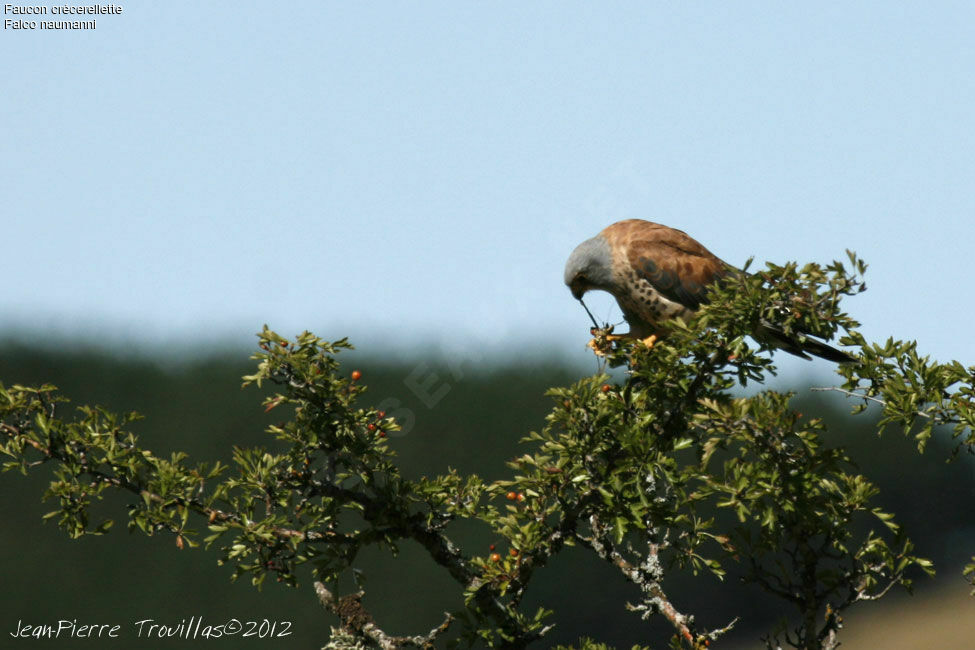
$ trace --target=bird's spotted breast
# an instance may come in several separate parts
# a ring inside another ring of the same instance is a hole
[[[672,318],[677,317],[686,318],[693,314],[693,311],[680,304],[670,300],[656,289],[650,282],[631,271],[626,274],[626,291],[616,297],[624,311],[629,311],[648,323],[655,325]]]

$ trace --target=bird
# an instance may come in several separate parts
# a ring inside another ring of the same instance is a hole
[[[613,337],[642,339],[649,346],[666,333],[668,321],[674,318],[688,319],[708,300],[708,289],[713,283],[741,272],[715,255],[683,231],[657,223],[639,219],[628,219],[611,224],[594,237],[581,243],[572,251],[565,266],[564,281],[575,298],[587,309],[582,297],[590,290],[600,290],[610,293],[616,300],[630,329],[626,334]],[[764,321],[752,335],[760,342],[806,359],[812,355],[837,363],[854,362],[855,357],[808,336],[798,338]]]

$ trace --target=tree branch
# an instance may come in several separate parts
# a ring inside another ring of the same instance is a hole
[[[426,635],[402,636],[392,636],[383,631],[375,622],[361,602],[364,592],[360,592],[342,597],[335,597],[322,582],[316,581],[314,587],[318,599],[325,608],[340,618],[342,628],[355,636],[363,636],[371,640],[384,650],[397,650],[401,648],[432,648],[434,642],[441,634],[445,633],[454,619],[451,614],[446,613],[444,622],[430,630]]]
[[[695,635],[691,628],[693,617],[680,613],[669,600],[659,583],[663,573],[659,563],[657,544],[650,543],[647,558],[639,568],[629,562],[606,540],[604,527],[595,515],[590,515],[590,523],[593,533],[590,538],[577,533],[576,538],[600,557],[619,569],[627,580],[639,587],[644,595],[644,603],[636,606],[626,605],[629,610],[642,612],[641,617],[645,620],[657,610],[673,625],[680,637],[689,643],[694,643]]]

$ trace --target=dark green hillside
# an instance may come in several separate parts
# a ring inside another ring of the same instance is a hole
[[[56,625],[59,619],[123,625],[115,647],[195,647],[204,641],[137,641],[135,623],[148,618],[172,626],[195,615],[216,626],[227,619],[291,621],[293,633],[285,644],[256,638],[208,640],[205,647],[256,647],[320,648],[327,639],[330,620],[316,601],[308,583],[296,590],[269,583],[260,593],[247,583],[230,583],[230,568],[216,566],[212,555],[201,549],[178,551],[171,536],[129,535],[125,529],[124,498],[105,504],[104,513],[117,521],[108,535],[71,541],[52,522],[42,523],[41,515],[55,507],[39,501],[47,483],[42,471],[27,479],[15,473],[0,474],[3,562],[0,566],[0,630],[6,636],[19,623]],[[257,388],[240,389],[240,376],[253,370],[246,354],[196,355],[179,364],[158,364],[150,358],[110,356],[98,351],[42,349],[7,343],[0,358],[0,380],[4,385],[54,383],[75,404],[100,404],[114,411],[136,410],[147,416],[134,427],[144,445],[160,453],[185,449],[193,460],[229,459],[231,446],[272,446],[278,443],[262,432],[277,413],[265,414]],[[549,408],[548,387],[570,383],[580,374],[555,361],[474,369],[465,364],[460,369],[442,361],[388,362],[356,352],[353,361],[369,390],[363,398],[413,426],[393,441],[408,476],[437,473],[452,467],[492,479],[506,476],[505,460],[519,453],[519,438],[540,426]],[[936,560],[941,579],[957,580],[975,530],[975,484],[967,457],[946,466],[944,449],[933,444],[924,457],[913,456],[913,442],[893,433],[882,439],[864,434],[867,421],[852,420],[855,427],[833,433],[836,443],[852,447],[863,471],[881,485],[880,503],[894,511],[918,544],[918,553]],[[659,622],[649,627],[616,603],[632,595],[610,569],[571,551],[557,560],[529,597],[556,610],[557,627],[549,643],[570,642],[585,634],[622,647],[664,639],[671,631]],[[446,596],[455,592],[447,576],[414,548],[405,545],[398,560],[376,553],[360,558],[367,577],[367,605],[390,633],[437,625],[444,610],[459,606]],[[752,591],[742,591],[731,576],[724,584],[705,576],[706,590],[696,581],[675,587],[675,600],[694,601],[696,610],[710,612],[709,626],[721,625],[736,614],[745,616],[734,638],[753,641],[770,614]],[[837,395],[806,396],[803,413],[824,413],[833,422],[845,421],[847,404]],[[456,529],[452,534],[468,551],[481,553],[493,540],[477,529]],[[44,643],[100,648],[98,641],[60,640]],[[3,647],[25,647],[35,642],[4,637]],[[931,584],[922,578],[918,584],[921,598]],[[350,580],[342,590],[355,590]]]

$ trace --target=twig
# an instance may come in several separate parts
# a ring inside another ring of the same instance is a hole
[[[862,393],[851,391],[834,386],[822,386],[820,387],[811,387],[810,390],[814,392],[838,392],[847,396],[871,401],[884,406],[888,405],[886,401],[876,397]]]
[[[376,625],[371,615],[365,609],[361,601],[364,591],[338,598],[332,594],[322,582],[316,581],[314,587],[317,596],[324,607],[339,617],[344,630],[356,636],[363,636],[371,640],[384,650],[397,650],[401,648],[431,648],[437,637],[446,632],[454,619],[451,614],[445,612],[445,620],[425,635],[403,636],[396,637],[389,635]]]
[[[811,387],[810,390],[816,392],[820,392],[835,391],[850,397],[868,400],[879,404],[885,407],[887,406],[887,402],[877,397],[832,386],[827,387]],[[922,417],[931,419],[933,415],[919,411],[915,411],[916,414]]]

